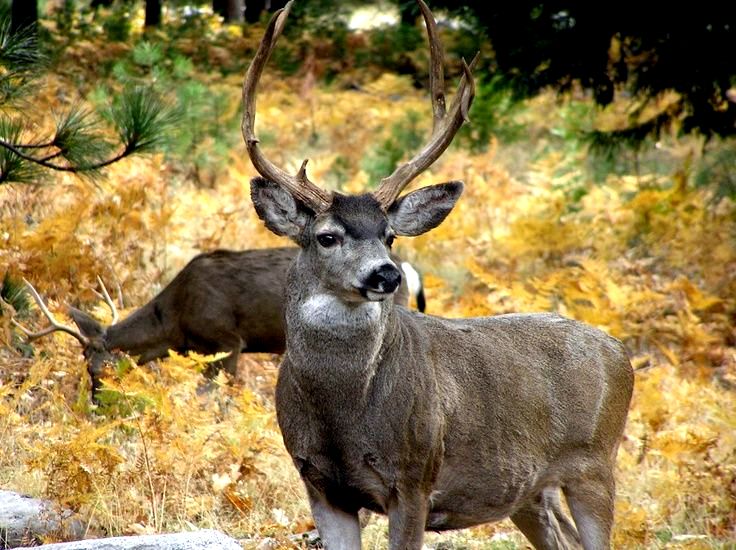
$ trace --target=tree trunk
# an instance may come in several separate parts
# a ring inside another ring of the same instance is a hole
[[[227,17],[227,0],[212,0],[212,7],[213,13],[217,14],[226,19]]]
[[[265,7],[265,0],[246,0],[245,7],[245,20],[249,23],[256,23],[259,21],[261,14]]]
[[[145,27],[148,28],[160,26],[162,15],[162,0],[146,0],[145,11]]]
[[[212,7],[213,5],[213,11],[224,18],[225,22],[239,23],[243,22],[245,7],[244,0],[213,0]],[[250,0],[248,2],[250,5]]]
[[[403,0],[399,2],[400,19],[402,25],[413,26],[416,24],[416,20],[420,15],[420,11],[416,3],[412,0]]]
[[[16,32],[27,27],[31,27],[34,33],[36,32],[38,23],[38,11],[37,0],[13,0],[11,8],[11,32]]]

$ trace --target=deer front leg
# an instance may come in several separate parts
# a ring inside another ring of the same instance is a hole
[[[358,513],[350,513],[335,507],[328,502],[324,496],[309,486],[307,481],[307,490],[312,514],[323,545],[328,550],[361,550],[361,537]]]
[[[389,526],[389,550],[421,550],[428,511],[428,497],[416,488],[404,488],[403,490],[397,489],[389,502],[388,512]]]
[[[237,339],[230,343],[229,346],[230,355],[222,360],[222,366],[226,373],[227,373],[234,379],[237,374],[237,369],[239,357],[244,345],[241,338],[237,336]]]
[[[237,366],[241,351],[245,346],[243,339],[238,335],[234,333],[220,335],[217,345],[217,351],[229,351],[230,355],[221,360],[209,364],[203,374],[206,379],[212,379],[216,377],[220,370],[224,370],[227,373],[234,379],[237,373]]]

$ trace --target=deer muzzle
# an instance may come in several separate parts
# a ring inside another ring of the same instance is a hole
[[[383,300],[397,290],[401,282],[401,271],[392,263],[387,262],[374,269],[363,282],[363,286],[359,289],[361,294],[370,301],[379,301]]]

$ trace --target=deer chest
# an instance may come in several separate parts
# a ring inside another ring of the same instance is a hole
[[[339,451],[333,447],[326,447],[320,450],[314,449],[312,453],[302,456],[297,453],[292,455],[296,466],[304,482],[319,493],[326,496],[327,500],[345,510],[354,511],[365,508],[378,512],[386,513],[389,497],[395,484],[392,480],[391,470],[387,461],[370,452],[353,452],[347,453]]]

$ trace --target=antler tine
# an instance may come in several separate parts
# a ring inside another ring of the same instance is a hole
[[[270,162],[260,150],[254,128],[256,109],[256,93],[257,85],[266,64],[282,31],[292,5],[291,1],[283,8],[275,12],[271,19],[256,53],[247,71],[243,85],[243,103],[244,109],[241,127],[243,136],[251,161],[258,172],[267,179],[284,187],[296,198],[316,212],[324,211],[332,202],[331,194],[315,185],[306,177],[305,160],[296,176],[292,176]]]
[[[426,24],[430,47],[430,85],[433,113],[433,129],[431,138],[422,150],[405,164],[401,165],[389,176],[381,180],[379,187],[373,194],[384,209],[388,209],[398,197],[402,190],[418,175],[432,165],[447,148],[463,123],[468,121],[468,112],[475,95],[475,85],[472,71],[479,57],[478,53],[469,65],[463,60],[463,75],[448,112],[445,103],[443,65],[443,50],[433,15],[423,0],[417,0]]]
[[[428,7],[423,0],[418,0],[419,6],[426,24],[430,49],[430,61],[429,80],[433,114],[433,134],[446,114],[444,70],[444,49],[441,42],[437,28],[436,21]]]
[[[119,319],[118,311],[103,282],[100,276],[98,274],[97,280],[102,290],[101,294],[96,292],[94,293],[103,298],[106,303],[110,309],[112,314],[112,319],[111,324],[116,324]]]
[[[56,331],[62,331],[67,333],[74,337],[84,345],[88,345],[88,339],[80,333],[69,326],[59,323],[50,312],[37,291],[24,277],[23,280],[34,298],[39,308],[52,325],[37,332],[32,332],[15,320],[12,320],[13,324],[26,334],[29,342]]]
[[[453,113],[455,109],[459,109],[459,113],[462,118],[460,122],[460,127],[463,123],[470,122],[469,115],[469,111],[475,96],[476,87],[475,86],[475,81],[472,74],[472,70],[476,65],[481,54],[478,52],[468,65],[464,58],[462,60],[463,75],[458,86],[458,92],[454,97],[449,110]],[[467,87],[468,93],[461,93],[459,92]]]

